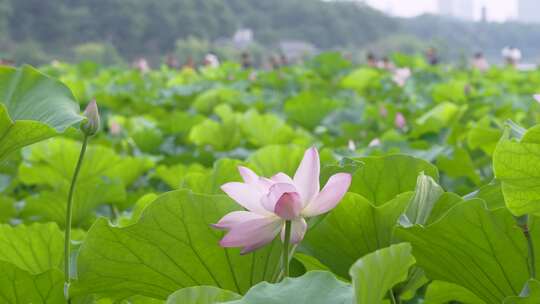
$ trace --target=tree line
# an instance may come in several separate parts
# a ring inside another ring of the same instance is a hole
[[[45,61],[52,58],[72,58],[74,53],[81,52],[80,46],[84,45],[82,53],[93,47],[86,44],[90,42],[104,46],[105,58],[117,57],[128,61],[138,57],[160,58],[166,54],[175,52],[178,42],[195,37],[202,41],[212,42],[224,37],[231,37],[238,28],[251,28],[254,32],[257,43],[265,49],[271,49],[281,40],[301,40],[309,42],[321,50],[332,49],[366,50],[371,48],[381,52],[423,47],[432,44],[442,45],[449,57],[455,57],[461,52],[486,48],[489,55],[506,45],[513,45],[533,51],[540,49],[540,26],[516,24],[469,23],[430,16],[409,19],[391,18],[362,4],[346,1],[293,0],[116,0],[0,0],[0,57],[14,57],[18,61]],[[451,46],[457,50],[447,49],[444,45]]]

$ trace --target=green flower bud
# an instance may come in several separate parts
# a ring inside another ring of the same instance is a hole
[[[85,135],[90,136],[95,135],[99,131],[100,125],[100,119],[99,112],[96,101],[92,100],[87,106],[83,114],[86,118],[86,120],[82,122],[80,128]]]

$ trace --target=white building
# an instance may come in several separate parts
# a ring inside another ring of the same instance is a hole
[[[438,0],[438,4],[439,14],[456,18],[467,20],[474,20],[474,0]],[[533,0],[531,1],[537,1]]]
[[[518,20],[522,22],[533,23],[540,23],[540,0],[518,0]]]
[[[232,41],[236,48],[243,49],[245,48],[253,42],[254,38],[253,32],[251,29],[247,28],[241,28],[235,32],[232,38]]]

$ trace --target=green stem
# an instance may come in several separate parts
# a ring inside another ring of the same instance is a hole
[[[119,212],[117,208],[113,204],[109,204],[109,206],[111,214],[111,219],[112,223],[116,223],[117,220],[119,216]]]
[[[282,279],[283,279],[289,276],[289,247],[291,235],[291,222],[292,221],[288,220],[285,223],[285,237],[283,245],[282,258],[282,265],[283,269],[282,273],[283,273]]]
[[[68,303],[70,303],[69,291],[70,279],[70,254],[71,232],[72,215],[73,197],[75,191],[75,187],[76,183],[82,164],[83,160],[86,150],[88,142],[88,136],[84,135],[83,141],[78,161],[76,165],[74,173],[72,178],[70,187],[68,197],[66,212],[65,234],[64,247],[64,268],[65,274],[64,295]]]
[[[528,251],[529,271],[530,276],[532,279],[536,279],[535,257],[533,241],[529,230],[527,225],[523,231],[525,237],[527,241]]]
[[[399,302],[395,295],[393,290],[391,288],[388,293],[389,293],[389,297],[392,304],[399,304]]]
[[[529,274],[531,279],[536,279],[536,274],[535,257],[534,246],[532,237],[530,233],[529,224],[529,219],[528,214],[517,218],[518,225],[521,229],[523,234],[526,238],[528,250],[528,260]]]

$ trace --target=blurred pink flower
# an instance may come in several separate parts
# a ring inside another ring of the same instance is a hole
[[[330,177],[326,185],[320,190],[319,178],[320,170],[320,163],[317,149],[313,147],[306,151],[302,160],[293,178],[281,172],[270,178],[260,177],[246,167],[239,167],[239,171],[245,183],[232,182],[222,185],[222,190],[230,197],[247,210],[243,211],[234,211],[224,216],[218,223],[212,226],[218,229],[229,231],[220,242],[221,247],[243,247],[241,254],[245,254],[257,249],[272,241],[280,231],[282,242],[284,239],[285,221],[291,221],[291,244],[298,244],[303,238],[307,228],[307,224],[304,218],[313,217],[327,212],[334,208],[341,200],[349,188],[351,181],[351,175],[347,173],[338,173]]]
[[[115,136],[120,134],[122,130],[122,129],[119,123],[113,121],[110,123],[109,130],[111,135],[115,135]]]
[[[395,117],[394,122],[395,127],[399,129],[403,129],[406,125],[407,124],[406,120],[404,116],[401,112],[398,112]]]
[[[392,79],[393,79],[393,81],[401,87],[403,87],[408,79],[411,77],[412,73],[410,69],[408,68],[399,68],[394,71]]]
[[[540,103],[540,94],[535,94],[534,97],[536,101]]]
[[[381,145],[381,142],[379,138],[374,138],[368,145],[368,147],[376,147]]]

